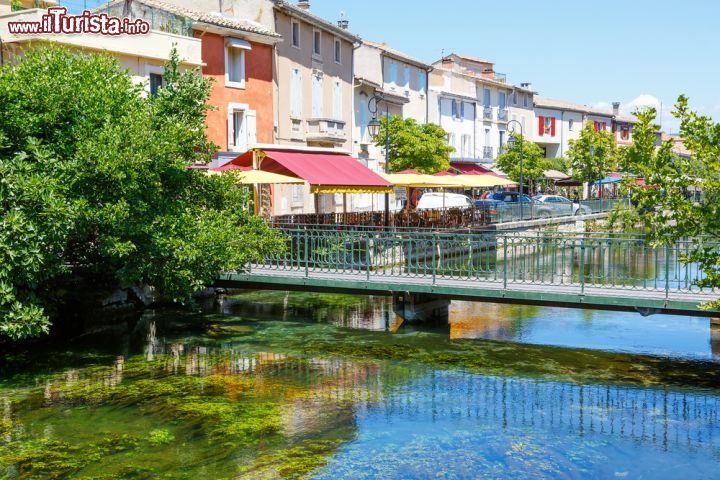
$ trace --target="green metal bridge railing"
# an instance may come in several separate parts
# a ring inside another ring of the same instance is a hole
[[[445,233],[422,231],[384,231],[376,232],[291,229],[284,232],[286,251],[249,267],[251,271],[259,268],[275,271],[295,271],[307,277],[314,273],[331,273],[349,277],[378,281],[387,278],[419,279],[434,284],[442,280],[455,280],[493,282],[507,288],[509,284],[528,284],[550,286],[574,286],[583,294],[586,288],[617,289],[654,292],[666,298],[673,292],[707,295],[710,300],[714,291],[697,287],[697,282],[705,276],[696,264],[684,261],[693,249],[707,241],[697,239],[680,241],[660,246],[651,245],[640,235],[617,235],[598,233],[571,234],[526,232],[504,233],[493,232]]]

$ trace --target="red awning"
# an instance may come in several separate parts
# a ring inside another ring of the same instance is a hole
[[[221,171],[238,170],[247,171],[252,169],[251,165],[246,166],[235,164],[233,160],[219,167],[212,169],[214,171]]]
[[[458,170],[464,174],[485,175],[492,175],[503,178],[503,177],[489,169],[474,163],[451,162],[451,168]]]
[[[391,184],[379,175],[369,169],[356,159],[349,155],[340,153],[265,149],[259,149],[265,155],[260,162],[259,169],[264,171],[302,178],[309,183],[313,192],[318,193],[356,193],[380,191],[389,191],[393,188]],[[242,167],[251,167],[253,160],[252,150],[232,160],[231,164]]]

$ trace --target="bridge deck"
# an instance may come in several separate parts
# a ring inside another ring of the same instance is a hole
[[[307,290],[361,292],[387,295],[394,292],[430,293],[451,298],[510,303],[530,303],[571,306],[586,308],[645,309],[662,313],[681,313],[710,316],[718,315],[700,309],[699,305],[716,298],[707,294],[659,289],[627,288],[573,283],[552,283],[508,282],[506,286],[502,281],[433,277],[432,275],[394,276],[376,272],[341,272],[305,270],[279,270],[270,266],[254,266],[249,273],[229,274],[223,276],[220,283],[229,286],[257,288],[278,288],[301,287]]]

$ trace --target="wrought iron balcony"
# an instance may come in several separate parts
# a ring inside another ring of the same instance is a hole
[[[493,116],[492,108],[488,106],[485,106],[483,109],[483,118],[486,120],[492,120]]]
[[[498,111],[498,121],[501,121],[506,122],[508,119],[508,110],[503,108],[499,108]]]
[[[492,147],[487,146],[483,147],[483,159],[493,159],[495,158],[494,153],[494,148]]]

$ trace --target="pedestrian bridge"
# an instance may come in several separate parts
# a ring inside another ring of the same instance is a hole
[[[666,313],[715,316],[719,313],[701,308],[701,304],[720,298],[720,291],[697,286],[704,276],[696,264],[683,261],[696,246],[715,247],[696,239],[680,241],[660,246],[650,245],[643,236],[594,233],[568,234],[557,233],[480,231],[444,233],[420,230],[369,231],[324,229],[316,228],[283,230],[286,248],[284,253],[250,265],[242,272],[223,274],[217,286],[258,289],[299,290],[358,293],[378,295],[405,294],[425,294],[437,298],[638,311],[643,314]]]

